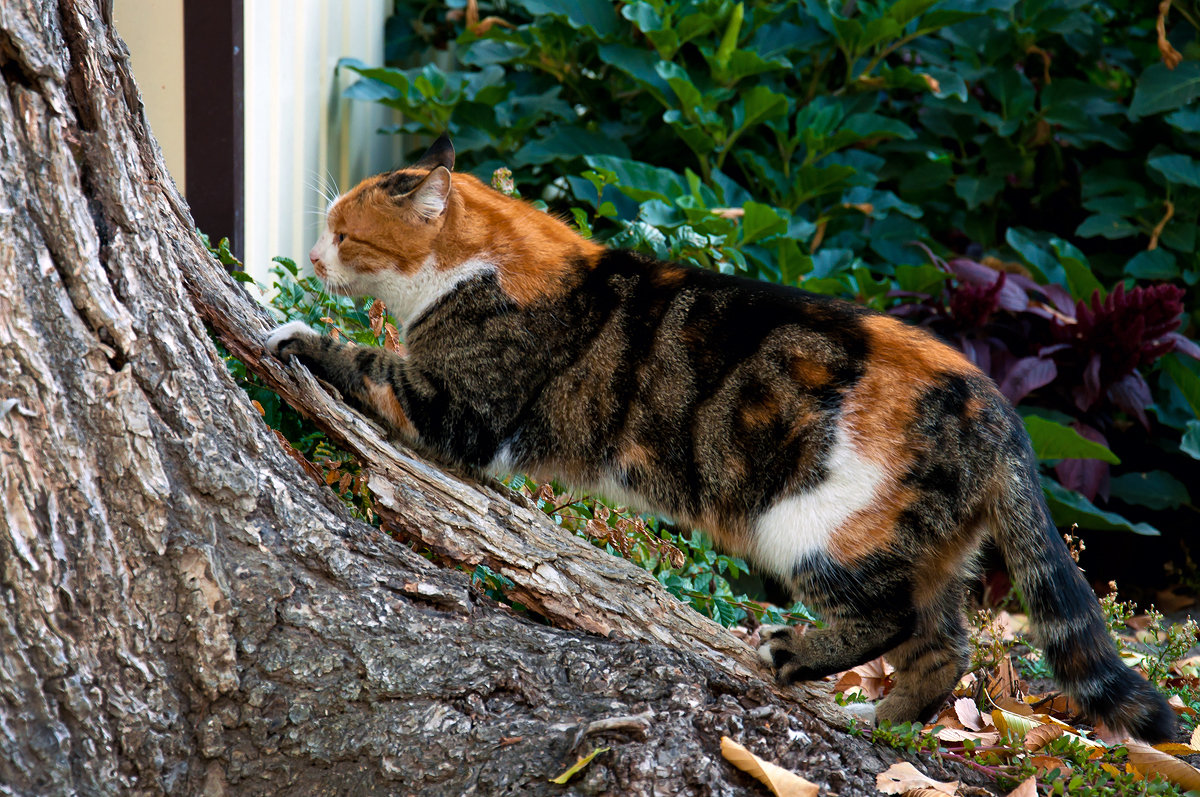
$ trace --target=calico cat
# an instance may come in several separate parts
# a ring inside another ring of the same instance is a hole
[[[367,179],[334,202],[310,258],[330,291],[379,297],[404,323],[408,355],[338,342],[294,321],[274,331],[267,346],[280,357],[292,355],[405,438],[462,466],[548,475],[707,531],[720,547],[782,581],[828,622],[803,634],[786,627],[766,629],[759,652],[785,682],[822,678],[885,654],[896,669],[894,688],[878,707],[877,717],[897,721],[925,719],[939,708],[968,666],[963,590],[985,536],[995,540],[1022,594],[1055,677],[1090,719],[1154,742],[1172,736],[1176,720],[1160,694],[1119,659],[1094,596],[1052,524],[1023,424],[993,383],[955,350],[891,317],[832,298],[611,250],[579,236],[563,222],[453,169],[453,146],[444,136],[413,166]]]

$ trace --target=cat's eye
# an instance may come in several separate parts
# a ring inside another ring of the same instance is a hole
[[[335,243],[339,245],[343,242],[346,237],[344,233],[340,233],[335,235]]]

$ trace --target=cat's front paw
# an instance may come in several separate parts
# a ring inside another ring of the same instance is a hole
[[[267,349],[278,358],[287,353],[288,345],[305,338],[319,338],[320,334],[302,321],[291,321],[276,328],[269,336],[266,342]]]
[[[801,663],[796,657],[804,629],[795,626],[779,625],[765,625],[759,628],[759,636],[761,643],[757,649],[760,660],[772,667],[776,672],[777,678],[784,683],[789,683],[795,680],[794,676]]]

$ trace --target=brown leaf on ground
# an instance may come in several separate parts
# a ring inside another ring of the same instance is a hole
[[[1021,699],[1028,690],[1028,685],[1021,680],[1012,664],[1011,657],[1006,655],[989,678],[987,691],[996,702],[1002,697]]]
[[[958,789],[959,781],[945,783],[936,781],[923,774],[910,763],[906,762],[901,762],[892,765],[889,769],[877,776],[876,788],[884,794],[907,794],[914,789],[933,789],[939,794],[955,795]]]
[[[950,742],[961,742],[970,740],[981,746],[990,746],[999,743],[999,734],[996,730],[986,731],[978,731],[956,728],[943,727],[933,735],[940,740]]]
[[[1071,771],[1071,767],[1062,759],[1058,757],[1042,755],[1030,756],[1029,762],[1037,769],[1038,774],[1046,775],[1052,772],[1056,769],[1063,773]]]
[[[991,717],[981,714],[975,702],[969,698],[960,698],[954,701],[954,711],[958,719],[965,728],[981,732],[985,727],[994,726]]]
[[[1081,710],[1065,694],[1054,692],[1027,697],[1027,702],[1034,710],[1062,717],[1075,717],[1081,715]]]
[[[815,797],[819,792],[818,785],[807,780],[792,772],[760,758],[729,738],[723,736],[721,740],[721,755],[735,767],[748,773],[767,786],[773,794],[779,797]]]
[[[1017,788],[1010,792],[1006,797],[1038,797],[1036,776],[1031,776],[1020,784]]]
[[[1200,770],[1177,758],[1140,742],[1127,741],[1125,745],[1129,752],[1129,762],[1137,772],[1146,777],[1156,774],[1186,790],[1200,789]]]
[[[967,672],[959,681],[954,690],[955,697],[966,697],[975,694],[979,683],[979,679],[974,672]]]
[[[846,692],[855,688],[869,699],[875,700],[884,696],[891,687],[891,678],[894,668],[881,657],[871,661],[840,674],[834,688],[834,692]]]
[[[1154,745],[1154,749],[1176,756],[1194,755],[1200,752],[1200,726],[1197,726],[1192,735],[1189,742],[1185,744],[1177,743],[1162,743]]]
[[[1035,727],[1026,732],[1023,744],[1025,750],[1032,752],[1042,749],[1050,742],[1062,736],[1064,732],[1063,727],[1053,724],[1044,724]]]
[[[1184,703],[1181,697],[1177,695],[1171,695],[1168,699],[1168,704],[1176,714],[1197,714],[1196,710]]]

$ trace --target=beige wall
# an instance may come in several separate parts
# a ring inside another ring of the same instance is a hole
[[[116,29],[129,48],[134,72],[152,130],[162,149],[167,167],[182,193],[185,189],[185,132],[183,0],[114,0],[114,18]]]

